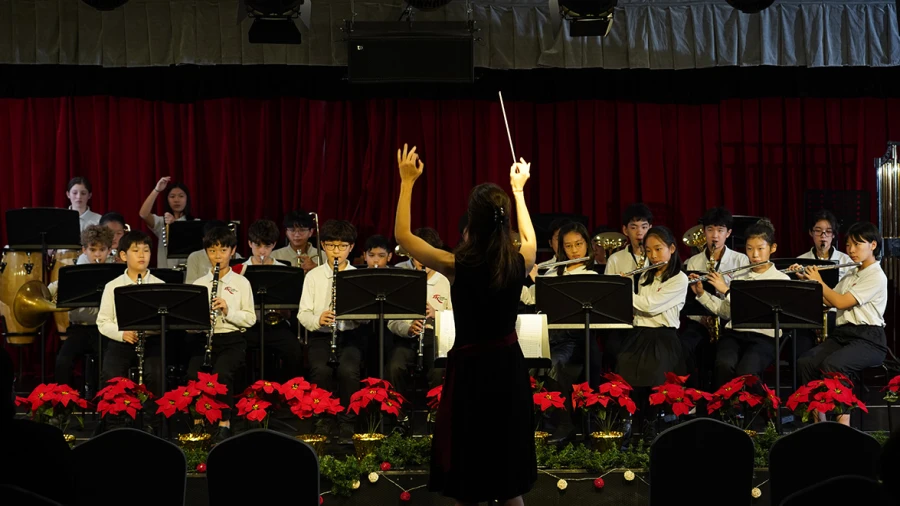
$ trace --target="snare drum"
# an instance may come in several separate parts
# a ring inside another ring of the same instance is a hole
[[[4,315],[5,326],[4,334],[8,343],[16,345],[25,345],[33,343],[40,327],[30,328],[19,323],[12,310],[14,298],[19,288],[27,282],[33,280],[42,281],[42,271],[43,267],[42,254],[38,251],[19,251],[5,247],[0,254],[0,294],[0,302],[10,310]]]
[[[50,283],[59,281],[59,271],[61,267],[75,265],[82,250],[66,249],[64,250],[56,250],[49,279]],[[55,312],[53,315],[61,340],[65,340],[67,336],[66,332],[69,325],[69,316],[68,312]]]

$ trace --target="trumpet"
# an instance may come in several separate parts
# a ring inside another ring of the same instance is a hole
[[[850,263],[829,265],[821,266],[817,266],[817,271],[827,270],[858,267],[863,264],[860,262],[852,262]],[[806,269],[810,266],[801,266],[801,268],[796,270],[792,270],[791,268],[781,269],[779,272],[790,274],[806,274]]]
[[[219,315],[218,310],[214,310],[212,307],[214,300],[217,296],[219,279],[220,267],[218,263],[214,266],[210,302],[210,329],[208,333],[206,346],[205,347],[202,369],[206,371],[212,371],[212,341],[217,320]]]
[[[741,271],[770,264],[773,263],[770,261],[763,261],[765,262],[760,262],[724,271],[717,273],[723,276],[735,273]],[[704,275],[689,281],[689,284],[695,284],[699,282],[703,282],[707,281],[709,277],[708,275]]]
[[[336,369],[339,365],[339,361],[337,355],[337,324],[336,315],[335,313],[331,325],[331,354],[328,360],[328,365]],[[339,271],[339,259],[335,257],[333,266],[332,289],[331,311],[336,312],[336,277]]]
[[[143,384],[143,372],[146,340],[144,331],[139,331],[137,335],[137,342],[135,346],[135,350],[138,360],[138,385]],[[138,274],[137,279],[137,284],[142,286],[143,282],[141,274]]]
[[[668,264],[668,261],[662,261],[652,265],[636,269],[632,271],[620,274],[620,276],[625,277],[629,277],[634,275],[639,274],[659,268]]]

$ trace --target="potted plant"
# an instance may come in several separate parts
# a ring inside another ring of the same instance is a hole
[[[701,399],[711,400],[711,394],[692,388],[686,388],[685,383],[690,375],[680,376],[672,372],[666,372],[666,381],[662,384],[652,388],[652,392],[649,397],[649,404],[652,406],[656,405],[660,407],[661,414],[665,412],[664,406],[668,406],[671,413],[676,418],[681,416],[690,414],[692,410],[696,407],[695,403]]]
[[[197,381],[191,380],[187,385],[176,388],[167,392],[159,399],[155,401],[158,405],[157,414],[163,414],[167,419],[172,417],[175,413],[182,413],[189,414],[194,422],[190,433],[180,434],[178,438],[180,445],[185,449],[208,449],[211,445],[211,431],[222,418],[222,410],[227,409],[228,405],[216,400],[215,396],[227,394],[227,387],[217,381],[218,374],[208,374],[199,372]]]
[[[333,397],[333,393],[320,388],[315,384],[310,384],[301,378],[296,378],[282,386],[281,392],[288,391],[291,398],[287,401],[291,411],[301,420],[312,418],[317,418],[316,427],[321,427],[325,421],[323,415],[336,415],[342,412],[344,408],[340,404],[340,400]],[[327,436],[323,434],[301,434],[296,437],[311,445],[320,457],[324,456],[324,450]],[[293,388],[298,385],[304,388]]]
[[[801,418],[803,422],[808,422],[811,414],[816,417],[820,414],[831,414],[838,415],[848,414],[852,409],[859,408],[864,412],[869,413],[866,407],[853,393],[853,384],[844,374],[833,372],[826,372],[822,380],[814,380],[798,388],[798,390],[789,396],[786,406]]]
[[[756,432],[750,428],[759,414],[765,411],[770,419],[776,415],[780,400],[774,391],[770,389],[754,375],[743,375],[729,381],[712,394],[707,405],[708,414],[718,413],[723,420],[743,430],[751,437],[756,437]],[[751,391],[755,385],[759,385],[762,394]]]
[[[538,381],[533,377],[530,378],[531,383],[536,422],[534,437],[537,444],[543,444],[550,435],[548,432],[541,430],[544,419],[550,415],[556,409],[565,409],[565,398],[557,391],[550,392],[543,386],[543,382]]]
[[[138,416],[143,414],[143,404],[154,397],[144,384],[137,385],[132,381],[123,377],[116,377],[107,381],[107,385],[97,393],[94,399],[97,404],[97,411],[103,420],[107,415],[116,416],[129,416],[133,422]]]
[[[67,385],[59,385],[55,383],[38,385],[27,398],[16,397],[15,406],[30,404],[30,419],[36,422],[45,423],[57,427],[63,432],[65,439],[71,446],[76,438],[67,432],[71,419],[74,416],[78,423],[80,428],[83,428],[83,418],[75,413],[76,408],[87,409],[89,403],[80,397],[80,392]]]
[[[388,381],[370,377],[362,380],[364,387],[351,395],[347,412],[352,412],[359,416],[361,411],[366,412],[367,432],[353,435],[353,442],[357,458],[361,461],[369,454],[374,453],[384,438],[384,434],[379,433],[381,417],[385,414],[399,418],[401,408],[405,400],[393,387]]]
[[[633,416],[637,409],[635,402],[629,397],[633,389],[620,375],[613,373],[608,373],[602,376],[607,381],[600,385],[596,392],[586,383],[577,384],[573,385],[572,401],[573,408],[581,411],[592,418],[595,426],[601,429],[590,433],[593,449],[603,452],[615,448],[620,448],[624,435],[621,425],[624,419],[624,411]]]

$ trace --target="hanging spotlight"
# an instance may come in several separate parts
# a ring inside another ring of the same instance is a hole
[[[122,6],[128,2],[128,0],[83,0],[84,3],[97,10],[102,11],[110,11]]]
[[[727,0],[728,4],[743,13],[750,14],[757,13],[767,8],[773,4],[775,0]]]
[[[305,0],[245,0],[246,11],[249,17],[254,19],[248,33],[249,43],[274,44],[301,44],[301,35],[294,20],[300,17],[300,10]]]
[[[551,10],[555,9],[554,3],[558,3],[558,10],[569,23],[571,37],[605,36],[609,33],[613,20],[614,10],[617,5],[617,0],[551,0]]]

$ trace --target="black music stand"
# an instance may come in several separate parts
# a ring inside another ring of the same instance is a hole
[[[150,273],[163,281],[167,284],[183,284],[185,277],[185,270],[181,268],[151,268]]]
[[[407,319],[425,319],[425,314],[422,309],[427,303],[426,272],[408,269],[355,269],[338,272],[334,282],[337,295],[336,304],[336,320],[377,320],[379,347],[379,378],[384,378],[384,320]]]
[[[141,331],[160,331],[161,362],[160,367],[160,396],[166,392],[166,330],[208,331],[210,327],[209,314],[209,291],[205,286],[195,285],[169,285],[164,284],[147,284],[118,287],[114,290],[115,297],[116,317],[120,330]],[[166,425],[162,423],[161,430]]]
[[[167,258],[187,258],[192,252],[204,249],[203,244],[204,228],[208,221],[202,220],[194,220],[190,221],[174,221],[169,225],[167,245]]]
[[[779,353],[780,349],[780,330],[785,329],[816,329],[822,327],[822,309],[823,291],[820,283],[808,281],[776,280],[757,280],[751,281],[733,280],[730,286],[732,325],[733,329],[774,329],[775,363],[775,393],[780,397],[781,378]],[[779,407],[775,419],[777,433],[782,434],[782,421]]]
[[[10,248],[25,251],[40,251],[42,256],[42,282],[48,285],[48,279],[52,264],[48,261],[48,249],[81,249],[80,224],[78,212],[74,210],[55,208],[22,208],[6,210],[7,234]],[[45,383],[45,361],[46,334],[45,325],[42,324],[39,331],[40,345],[41,383]]]
[[[259,326],[260,348],[260,373],[261,379],[265,379],[264,367],[265,359],[265,317],[267,309],[298,309],[303,287],[304,270],[282,265],[266,265],[254,266],[246,266],[243,274],[250,283],[253,290],[255,307],[260,311]]]
[[[60,268],[59,275],[57,297],[57,307],[67,308],[99,307],[104,289],[107,283],[120,276],[126,267],[122,264],[81,264]],[[102,341],[104,337],[100,334],[99,339],[101,344],[98,348],[98,369],[102,372]]]
[[[744,251],[746,240],[746,232],[747,228],[759,221],[762,218],[755,216],[733,215],[732,235],[726,240],[729,248],[735,251]]]

